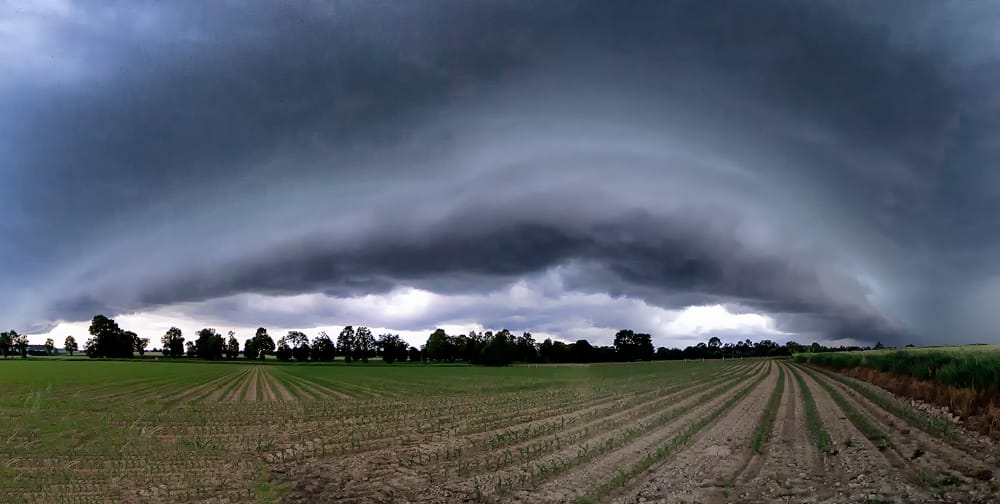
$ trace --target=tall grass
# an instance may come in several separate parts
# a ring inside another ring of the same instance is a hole
[[[927,380],[959,388],[967,388],[992,397],[1000,397],[1000,347],[977,345],[961,347],[914,348],[898,350],[883,350],[859,352],[842,352],[807,354],[797,354],[795,357],[798,362],[808,363],[835,369],[865,368],[912,377],[919,380]]]

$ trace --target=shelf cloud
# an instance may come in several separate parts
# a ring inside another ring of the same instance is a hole
[[[996,251],[999,135],[999,7],[983,3],[889,2],[506,2],[436,0],[416,3],[302,2],[259,5],[223,2],[45,3],[0,9],[0,249],[0,323],[37,334],[94,316],[165,312],[243,328],[267,322],[290,328],[364,323],[402,332],[463,323],[541,331],[570,339],[628,325],[681,338],[675,317],[716,314],[728,338],[749,330],[778,339],[904,343],[993,342],[1000,282]],[[398,306],[401,298],[411,305],[406,317],[370,307]]]

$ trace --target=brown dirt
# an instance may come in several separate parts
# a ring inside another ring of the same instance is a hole
[[[834,496],[833,490],[840,484],[837,478],[831,478],[824,469],[821,456],[812,438],[807,424],[802,394],[790,368],[782,363],[785,370],[785,389],[769,442],[765,446],[762,454],[755,455],[749,467],[739,477],[729,495],[738,497],[739,502],[807,502],[811,500],[827,500]]]
[[[278,380],[270,373],[268,373],[269,386],[275,393],[280,401],[295,401],[296,399],[294,395]]]
[[[919,476],[922,482],[929,486],[937,498],[952,502],[956,501],[975,502],[988,498],[996,499],[1000,497],[991,487],[993,483],[971,476],[992,474],[993,468],[974,454],[961,451],[917,429],[911,427],[903,420],[887,412],[851,389],[819,373],[814,373],[815,378],[833,386],[883,432],[887,433],[892,443],[892,449],[906,464],[910,472]],[[947,480],[947,484],[940,483]]]
[[[252,377],[245,390],[242,400],[246,402],[256,402],[258,398],[258,384],[262,379],[262,374],[259,368],[254,370],[254,372]]]
[[[657,467],[653,468],[626,492],[613,501],[619,504],[664,500],[668,502],[689,503],[725,502],[730,483],[747,467],[751,458],[751,443],[757,423],[776,385],[778,376],[776,366],[772,366],[769,376],[746,397],[735,405],[712,425],[706,426],[690,444],[678,454]]]
[[[544,483],[541,487],[531,490],[518,492],[511,502],[558,502],[573,500],[606,481],[615,474],[608,468],[628,469],[648,454],[678,434],[692,422],[702,417],[725,402],[727,398],[725,394],[702,402],[699,395],[688,399],[676,405],[699,402],[692,410],[618,449],[601,455],[597,458],[574,468],[568,472]],[[731,384],[734,391],[747,384],[747,380]],[[755,394],[762,387],[758,385],[755,389]],[[653,419],[648,417],[645,422]]]
[[[824,456],[824,468],[829,478],[833,480],[833,495],[822,502],[857,502],[859,496],[864,496],[867,500],[897,503],[938,502],[931,499],[931,495],[915,482],[915,476],[906,472],[905,463],[891,453],[880,450],[857,430],[824,389],[806,373],[796,369],[796,373],[801,373],[816,402],[818,412],[824,427],[829,434],[836,454]]]
[[[393,449],[377,450],[306,465],[293,462],[279,465],[284,479],[299,482],[288,497],[291,502],[308,502],[330,500],[369,502],[454,502],[476,497],[488,501],[510,502],[514,497],[496,496],[495,478],[500,477],[513,484],[519,476],[524,476],[538,464],[549,464],[554,461],[571,460],[576,457],[580,442],[588,442],[594,445],[612,437],[618,430],[609,431],[588,430],[588,438],[538,457],[532,457],[530,462],[520,463],[515,459],[512,464],[497,470],[483,467],[466,477],[442,473],[434,464],[409,467],[401,461],[398,451]],[[719,403],[725,399],[717,399],[706,404],[696,404],[700,394],[694,394],[687,398],[664,406],[658,411],[646,413],[643,417],[632,420],[629,425],[649,422],[661,413],[686,404],[696,405],[695,409],[642,437],[582,465],[607,475],[607,466],[599,463],[615,452],[624,460],[628,448],[638,449],[640,458],[644,451],[687,424],[696,413]],[[540,486],[540,490],[560,485],[549,480]],[[355,481],[350,474],[368,475]],[[554,442],[551,436],[545,436],[545,442]],[[415,441],[419,446],[423,446],[426,440]]]
[[[952,435],[938,440],[964,453],[977,458],[984,464],[1000,467],[1000,445],[987,436],[976,431],[965,429],[960,423],[954,423],[948,427]],[[871,383],[844,375],[839,377],[860,385],[892,402],[897,406],[914,410],[919,415],[924,415],[935,418],[940,421],[953,422],[950,416],[937,411],[929,405],[917,403],[915,400],[897,396]],[[906,420],[897,417],[880,406],[872,404],[876,415],[883,415],[887,421],[897,421],[902,425],[907,424]],[[815,368],[819,373],[835,373]],[[849,392],[860,399],[864,398],[855,392]],[[864,399],[865,404],[870,404],[868,400]],[[851,387],[841,387],[847,390]]]
[[[901,375],[867,368],[853,368],[838,371],[849,376],[877,385],[895,394],[923,401],[946,408],[961,417],[966,426],[985,434],[1000,438],[1000,407],[998,407],[998,398],[989,393],[968,388],[961,388],[943,384],[930,380],[919,380],[910,376]]]
[[[571,410],[552,410],[552,417],[526,417],[522,425],[470,431],[448,440],[463,428],[463,423],[415,425],[405,433],[405,440],[382,436],[376,444],[360,451],[320,458],[304,455],[326,441],[321,436],[285,449],[285,455],[272,460],[276,482],[291,483],[291,490],[283,499],[288,502],[402,502],[425,503],[474,502],[571,502],[613,478],[621,469],[627,469],[695,421],[724,403],[726,396],[703,400],[701,391],[686,395],[677,392],[677,401],[664,400],[668,395],[634,395],[618,401],[602,400],[574,405]],[[803,395],[792,372],[803,372],[784,363],[770,362],[755,368],[758,373],[769,365],[768,376],[747,395],[670,456],[600,502],[796,503],[819,502],[835,504],[861,502],[921,503],[996,502],[995,483],[959,478],[948,489],[921,479],[921,471],[938,471],[983,461],[982,457],[914,430],[841,386],[837,388],[892,438],[895,448],[882,451],[862,435],[812,376],[802,375],[816,402],[825,429],[831,437],[836,454],[819,454],[807,425]],[[693,405],[691,410],[591,459],[574,462],[582,443],[599,444],[630,426],[647,425],[661,414],[682,405]],[[784,389],[770,437],[760,454],[751,454],[751,439],[775,385],[779,366],[786,370]],[[507,444],[487,443],[495,434],[528,426],[541,426],[557,417],[582,419],[568,428]],[[523,462],[516,456],[575,431],[588,433],[577,441],[532,454]],[[528,472],[553,463],[566,464],[565,468],[537,479],[523,480]],[[462,462],[493,462],[462,475],[456,473]],[[904,455],[918,448],[924,452],[914,462]],[[448,447],[463,447],[464,451],[456,460]],[[586,412],[609,411],[608,416],[587,416]],[[502,460],[507,449],[515,453],[514,460]],[[405,457],[417,454],[422,457],[415,463]],[[474,419],[469,425],[490,425]],[[607,407],[621,405],[620,412]],[[471,440],[481,443],[473,450]],[[496,487],[500,478],[506,487]],[[485,418],[494,413],[480,411]]]
[[[277,395],[272,387],[272,382],[274,379],[269,371],[265,370],[262,373],[261,387],[262,391],[262,400],[270,402],[279,400]]]

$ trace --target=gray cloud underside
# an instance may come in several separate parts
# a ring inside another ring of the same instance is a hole
[[[89,23],[53,22],[53,47],[76,47],[89,64],[76,82],[34,86],[46,76],[26,73],[0,87],[3,183],[0,189],[0,250],[12,266],[0,271],[4,284],[24,286],[1,294],[8,316],[28,325],[248,292],[357,294],[411,284],[443,292],[481,292],[554,267],[568,267],[566,289],[637,297],[666,307],[717,301],[775,314],[784,329],[840,337],[941,339],[944,329],[975,340],[988,332],[989,316],[967,308],[1000,296],[987,280],[997,274],[988,222],[995,216],[996,181],[987,164],[997,153],[997,61],[972,50],[990,30],[960,30],[966,11],[916,2],[881,3],[876,10],[861,2],[541,2],[441,2],[423,3],[309,2],[239,8],[221,3],[134,4]],[[154,20],[148,27],[126,24],[141,12]],[[976,17],[996,20],[988,8]]]

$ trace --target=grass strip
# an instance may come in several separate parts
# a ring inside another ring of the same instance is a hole
[[[869,385],[864,384],[859,381],[842,375],[817,368],[812,368],[823,374],[849,387],[867,399],[894,415],[904,420],[912,426],[937,437],[947,439],[954,436],[949,422],[917,411],[911,408],[901,405],[891,397],[876,391]]]
[[[819,415],[815,400],[809,387],[803,378],[797,370],[792,369],[792,373],[796,380],[799,386],[805,407],[807,425],[819,451],[826,454],[835,454],[832,450],[832,443]]]
[[[770,373],[765,373],[731,396],[719,407],[700,419],[690,424],[678,434],[652,452],[647,452],[643,458],[627,470],[619,470],[615,477],[594,489],[591,493],[577,500],[578,503],[587,503],[596,502],[616,489],[622,487],[631,480],[654,464],[663,460],[677,452],[681,448],[686,446],[699,431],[714,421],[745,397],[767,377]]]
[[[825,381],[818,378],[808,369],[802,368],[809,375],[826,390],[833,400],[857,429],[881,451],[884,451],[892,446],[891,442],[887,434],[883,432],[868,418],[859,411],[855,406],[830,384]]]
[[[761,449],[764,443],[768,438],[773,425],[784,390],[785,378],[785,372],[783,366],[778,365],[779,373],[777,383],[758,424],[752,440],[751,447],[755,453],[761,453]]]

